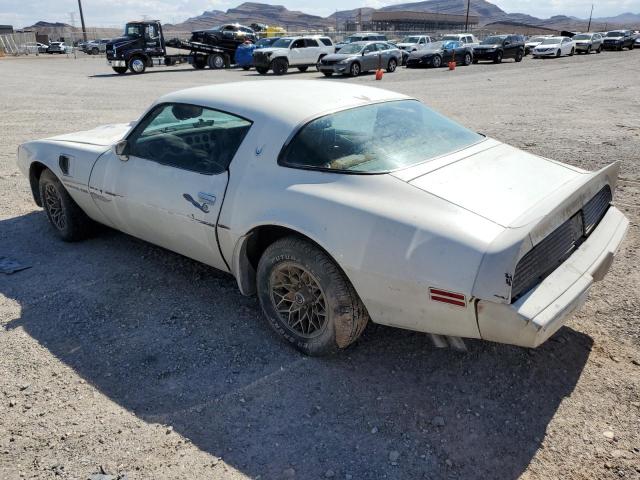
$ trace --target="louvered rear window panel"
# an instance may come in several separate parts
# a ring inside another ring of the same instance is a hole
[[[515,301],[544,279],[566,260],[592,232],[605,214],[612,199],[611,188],[607,185],[596,194],[581,210],[555,230],[539,243],[520,260],[516,268],[512,284],[511,300]]]

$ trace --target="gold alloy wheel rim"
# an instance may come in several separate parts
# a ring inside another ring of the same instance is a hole
[[[45,204],[52,222],[58,230],[64,230],[66,227],[66,216],[63,208],[61,199],[57,189],[52,183],[48,183],[45,188]]]
[[[270,294],[272,303],[279,317],[289,330],[300,336],[307,338],[313,338],[322,333],[328,318],[326,297],[315,276],[299,264],[291,262],[284,262],[275,267],[270,276]]]

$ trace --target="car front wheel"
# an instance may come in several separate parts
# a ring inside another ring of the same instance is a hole
[[[524,56],[523,52],[522,51],[518,51],[516,54],[515,58],[515,62],[521,62]]]
[[[351,64],[351,66],[349,71],[351,76],[354,77],[356,77],[360,75],[361,69],[359,63],[355,62]]]
[[[494,59],[494,63],[501,63],[503,58],[503,53],[500,51],[498,51],[495,55]]]
[[[294,236],[289,236],[276,241],[265,250],[259,262],[257,273],[257,286],[258,296],[264,313],[273,329],[281,336],[298,349],[308,355],[324,355],[346,347],[356,341],[365,328],[369,318],[365,308],[351,284],[342,271],[326,253],[307,240]]]
[[[441,66],[442,62],[442,60],[440,56],[439,55],[435,55],[432,59],[432,61],[431,63],[433,68],[438,68]]]
[[[42,172],[39,182],[39,191],[42,204],[49,221],[57,235],[63,240],[69,242],[81,240],[85,238],[91,234],[95,227],[95,223],[87,216],[71,197],[60,181],[51,171],[47,169]]]
[[[463,64],[465,66],[469,66],[472,62],[473,61],[472,57],[470,53],[466,53],[464,57]]]
[[[287,73],[288,69],[288,63],[286,59],[277,59],[272,62],[272,69],[275,75],[283,75]]]
[[[127,67],[112,67],[115,72],[119,74],[125,74],[127,71]]]

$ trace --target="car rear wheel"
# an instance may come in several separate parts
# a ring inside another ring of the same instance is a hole
[[[470,53],[465,53],[465,55],[463,61],[463,65],[465,66],[469,66],[473,61],[472,57]]]
[[[308,355],[324,355],[348,346],[358,339],[366,326],[369,317],[364,306],[346,276],[327,254],[310,242],[295,236],[289,236],[276,241],[265,250],[258,264],[257,277],[257,287],[258,295],[263,311],[271,326],[276,332],[299,350]]]
[[[127,71],[128,70],[127,67],[112,67],[115,72],[119,74],[125,74]]]
[[[99,49],[97,48],[93,48],[91,51],[92,54],[94,55],[98,55],[99,53]]]
[[[128,63],[128,67],[131,72],[135,74],[141,74],[145,72],[146,68],[146,63],[142,57],[135,56],[130,59]]]
[[[298,70],[303,73],[307,71],[308,70],[308,66],[301,66],[296,68],[298,69]]]
[[[224,57],[220,54],[214,54],[208,56],[207,63],[210,69],[221,69],[225,68],[226,64]]]
[[[94,230],[96,225],[82,210],[71,197],[58,179],[50,170],[47,169],[42,172],[39,182],[39,186],[40,198],[48,219],[57,235],[63,240],[69,242],[81,240],[89,236]]]
[[[432,65],[434,68],[438,68],[440,67],[442,63],[442,59],[441,58],[439,55],[435,55],[432,59]]]
[[[288,69],[288,61],[285,59],[275,59],[272,63],[272,69],[275,75],[283,75],[287,73]]]
[[[394,73],[397,68],[397,66],[398,64],[396,59],[393,58],[389,60],[386,70],[389,73]]]
[[[249,66],[242,66],[242,68],[241,66],[242,70],[246,71],[250,70],[251,67]]]
[[[522,51],[520,49],[516,54],[515,58],[515,62],[521,62],[524,56]]]
[[[361,72],[361,68],[359,63],[357,62],[353,62],[350,68],[349,72],[352,77],[356,77],[359,76]]]
[[[494,59],[494,63],[501,63],[503,58],[503,53],[500,51],[498,51],[495,55]]]

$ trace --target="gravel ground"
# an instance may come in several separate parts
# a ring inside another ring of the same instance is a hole
[[[85,243],[69,245],[55,239],[14,163],[15,148],[23,141],[135,118],[160,94],[191,86],[259,78],[252,72],[158,68],[142,76],[114,76],[101,58],[0,58],[0,106],[3,127],[0,134],[0,253],[33,266],[26,271],[0,277],[0,478],[86,478],[102,472],[128,479],[273,478],[315,479],[520,478],[640,478],[640,233],[638,228],[640,209],[640,51],[622,52],[569,58],[477,65],[454,70],[400,71],[385,75],[379,86],[414,95],[440,111],[481,132],[524,149],[585,168],[597,169],[617,159],[623,163],[616,200],[633,224],[608,277],[594,287],[587,305],[547,343],[535,351],[471,340],[466,354],[432,348],[426,335],[371,325],[358,344],[334,358],[303,358],[274,336],[261,315],[256,299],[241,297],[232,278],[177,255],[111,230]],[[310,72],[288,76],[338,82]],[[347,81],[375,85],[372,74]]]

